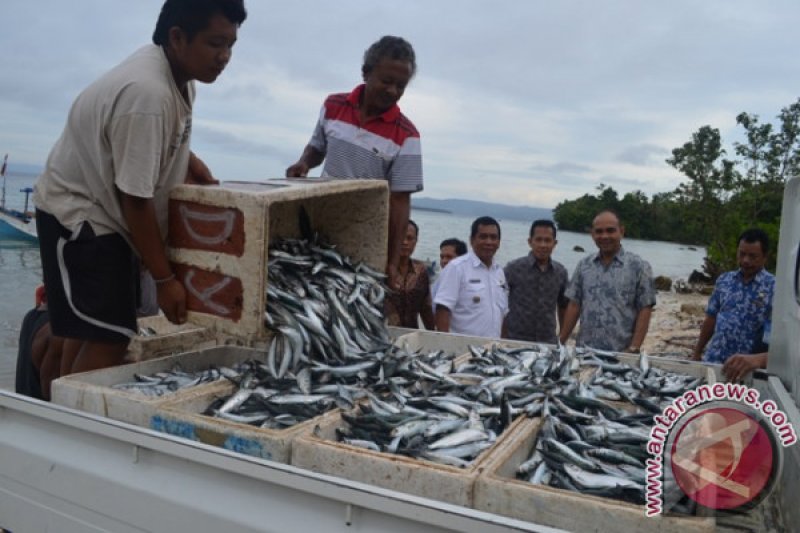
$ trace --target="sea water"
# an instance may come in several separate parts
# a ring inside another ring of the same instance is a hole
[[[38,246],[28,241],[0,238],[0,388],[13,388],[13,383],[20,325],[25,313],[33,307],[35,289],[41,283],[42,275]],[[626,249],[638,254],[651,263],[655,275],[665,275],[675,279],[688,277],[692,270],[701,268],[705,251],[671,243],[626,239],[622,242]],[[438,262],[439,243],[446,238],[457,237],[468,243],[472,217],[418,210],[412,210],[412,217],[421,229],[414,258]],[[531,221],[500,220],[502,236],[500,248],[496,257],[500,265],[529,252],[527,241]],[[558,244],[554,252],[554,259],[564,264],[571,274],[580,258],[597,249],[588,234],[558,231]],[[24,197],[18,190],[33,183],[33,178],[11,177],[7,180],[8,206],[21,209]],[[576,246],[584,248],[585,252],[574,251]]]

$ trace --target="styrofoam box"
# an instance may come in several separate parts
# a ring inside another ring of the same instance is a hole
[[[189,323],[179,324],[172,324],[164,315],[157,315],[138,319],[139,328],[150,328],[156,332],[151,335],[136,335],[130,342],[125,361],[134,362],[142,361],[182,352],[217,346],[217,340],[212,331],[207,328]]]
[[[487,342],[488,338],[430,331],[414,331],[396,338],[393,344],[411,351],[416,351],[420,350],[433,352],[434,351],[442,350],[453,354],[460,355],[469,353],[469,346],[483,347]]]
[[[720,381],[713,365],[709,365],[695,361],[665,357],[650,354],[648,358],[649,364],[653,367],[668,371],[704,378],[709,385]],[[557,351],[558,346],[541,343],[536,343],[525,341],[492,340],[485,339],[484,348],[489,348],[494,345],[508,349],[544,346]],[[613,354],[619,361],[635,368],[639,367],[640,355],[619,352]],[[594,372],[581,371],[581,377],[590,377]]]
[[[566,490],[534,484],[515,478],[517,467],[531,456],[541,422],[539,418],[522,420],[509,435],[505,445],[490,457],[475,484],[474,505],[476,509],[579,533],[611,531],[648,531],[666,533],[698,533],[715,531],[714,518],[698,517],[661,516],[650,518],[645,515],[645,507],[614,499],[582,494]]]
[[[549,348],[552,350],[558,350],[558,346],[546,343],[541,343],[532,341],[518,340],[484,338],[482,345],[484,347],[490,347],[493,345],[511,350],[519,348],[529,348],[538,349],[540,346]]]
[[[702,363],[695,361],[655,356],[649,356],[648,360],[651,367],[655,367],[663,370],[704,378],[709,385],[717,382],[717,375],[714,369]],[[639,355],[619,353],[621,354],[615,354],[620,361],[637,368],[639,364]]]
[[[169,256],[176,274],[187,289],[188,320],[221,334],[231,336],[246,345],[254,346],[270,337],[264,323],[266,296],[268,250],[271,240],[301,237],[301,213],[305,212],[312,232],[320,235],[340,253],[357,262],[363,262],[380,271],[384,270],[387,258],[388,206],[389,193],[385,180],[358,180],[285,179],[260,182],[226,182],[217,187],[182,185],[171,191],[169,222]]]
[[[335,429],[346,425],[340,411],[327,414],[316,424],[317,428],[298,437],[293,444],[291,461],[294,466],[369,484],[467,507],[472,507],[474,483],[493,451],[502,447],[507,435],[523,421],[521,417],[499,436],[496,442],[480,454],[468,468],[460,468],[395,454],[374,451],[336,442]]]
[[[288,464],[291,457],[292,442],[300,434],[306,432],[325,416],[316,417],[284,429],[264,429],[202,414],[215,399],[231,394],[234,390],[234,385],[229,383],[224,389],[211,390],[190,397],[176,398],[162,404],[150,422],[150,428],[155,430],[248,455]]]
[[[159,407],[168,400],[175,398],[189,397],[211,391],[223,390],[228,385],[225,379],[176,391],[170,394],[155,398],[129,391],[113,389],[113,385],[135,381],[134,374],[151,375],[158,372],[172,370],[177,364],[185,371],[203,370],[214,366],[229,366],[251,359],[263,360],[265,356],[263,352],[237,347],[215,347],[202,350],[189,352],[151,360],[65,376],[52,382],[52,401],[57,404],[144,427],[150,427],[150,419]]]
[[[404,335],[418,332],[420,330],[412,328],[408,328],[396,326],[387,326],[387,331],[391,340],[394,340]]]

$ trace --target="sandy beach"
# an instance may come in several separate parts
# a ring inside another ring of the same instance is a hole
[[[697,340],[704,317],[705,309],[709,296],[697,293],[688,293],[664,292],[658,291],[657,296],[657,303],[652,316],[649,330],[642,347],[649,354],[688,359]]]

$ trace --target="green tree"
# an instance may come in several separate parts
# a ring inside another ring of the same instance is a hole
[[[737,236],[748,227],[761,227],[777,242],[781,213],[783,190],[788,177],[800,175],[800,98],[798,101],[782,109],[775,124],[761,123],[757,115],[742,112],[735,118],[744,131],[744,141],[733,143],[737,160],[727,160],[719,130],[708,125],[700,127],[685,144],[673,150],[666,162],[687,177],[674,191],[655,194],[650,201],[642,191],[636,191],[620,196],[613,188],[601,183],[594,194],[586,194],[575,200],[565,200],[557,205],[553,215],[560,228],[573,231],[584,231],[591,226],[592,217],[602,208],[615,209],[625,223],[628,237],[706,245],[708,252],[705,270],[713,276],[736,267]],[[767,269],[774,269],[775,257],[773,253],[767,263]]]
[[[719,130],[706,125],[693,134],[692,139],[681,147],[673,149],[671,157],[665,161],[688,177],[690,181],[680,184],[676,192],[678,201],[684,205],[689,222],[698,230],[700,242],[708,242],[712,240],[713,230],[713,222],[728,192],[733,189],[737,174],[734,167],[735,162],[722,157],[727,153],[723,149]]]
[[[618,204],[617,211],[625,225],[626,231],[626,236],[633,238],[645,239],[654,234],[653,227],[653,220],[651,214],[651,208],[647,196],[641,191],[636,191],[625,194]]]

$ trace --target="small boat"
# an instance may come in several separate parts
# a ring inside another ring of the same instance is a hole
[[[2,179],[2,194],[0,197],[0,237],[4,237],[17,239],[34,240],[38,240],[34,212],[28,210],[29,204],[29,197],[33,190],[32,188],[28,187],[21,189],[20,192],[25,194],[24,210],[20,211],[6,206],[6,171],[8,155],[6,153],[0,172]]]

